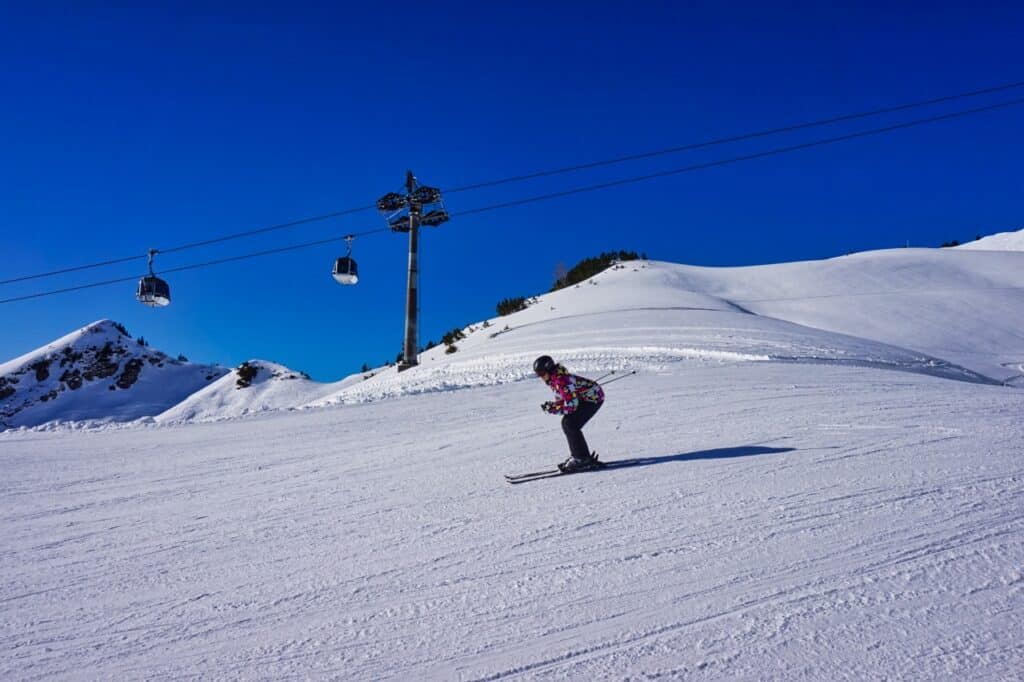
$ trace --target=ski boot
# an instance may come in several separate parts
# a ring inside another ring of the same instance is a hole
[[[572,473],[587,470],[600,468],[604,465],[598,461],[598,457],[596,453],[591,453],[590,457],[585,459],[577,458],[571,456],[566,460],[558,465],[558,469],[564,473]]]

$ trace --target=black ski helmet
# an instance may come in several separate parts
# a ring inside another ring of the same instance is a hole
[[[554,373],[556,367],[556,363],[550,356],[542,355],[536,359],[533,366],[534,371],[537,375]]]

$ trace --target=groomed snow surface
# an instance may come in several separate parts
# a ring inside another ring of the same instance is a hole
[[[263,360],[249,387],[239,388],[235,371],[148,419],[118,426],[94,422],[0,432],[0,651],[0,679],[691,679],[1018,679],[1024,662],[1024,464],[1024,252],[910,249],[755,268],[709,269],[662,263],[627,263],[578,286],[539,297],[523,312],[470,326],[454,354],[435,347],[410,371],[381,370],[325,385]],[[585,432],[604,460],[621,462],[606,470],[510,486],[501,474],[546,468],[565,456],[559,422],[537,408],[551,393],[530,374],[530,362],[543,351],[590,376],[636,368],[640,373],[607,386],[608,401]]]
[[[1012,251],[1024,251],[1024,229],[999,233],[987,236],[968,243],[962,244],[954,248],[974,250],[975,249],[981,250]]]
[[[679,363],[669,372],[632,377],[608,386],[608,402],[587,429],[589,440],[607,460],[634,459],[626,467],[510,486],[501,474],[548,466],[565,448],[557,421],[537,409],[548,389],[531,382],[206,424],[92,432],[10,433],[0,439],[3,456],[0,670],[1,679],[649,679],[1016,679],[1024,667],[1024,427],[1024,391],[859,367],[726,362],[712,365]]]

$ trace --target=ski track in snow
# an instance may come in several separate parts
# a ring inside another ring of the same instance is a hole
[[[565,446],[557,422],[536,409],[548,392],[536,382],[412,396],[396,400],[177,427],[0,434],[0,453],[5,473],[0,486],[0,676],[4,679],[518,679],[1012,679],[1024,668],[1024,437],[1024,393],[1011,389],[853,367],[711,362],[668,365],[663,373],[636,376],[608,387],[608,402],[586,431],[605,461],[640,458],[633,466],[510,486],[501,474],[541,468],[559,459]]]

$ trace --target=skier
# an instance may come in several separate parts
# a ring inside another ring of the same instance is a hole
[[[557,363],[549,356],[543,354],[534,363],[534,372],[558,395],[559,400],[542,403],[542,409],[549,414],[562,414],[562,428],[567,438],[571,454],[569,458],[558,466],[561,471],[566,473],[600,467],[596,453],[591,453],[582,432],[583,427],[597,412],[604,402],[604,391],[595,381],[568,373],[565,367]]]

